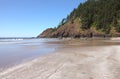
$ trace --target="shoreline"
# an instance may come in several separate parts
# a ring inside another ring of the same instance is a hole
[[[52,38],[47,37],[49,38],[43,38],[45,37],[41,38],[43,37],[39,38],[36,39],[42,39],[40,38],[45,39],[66,39],[67,40],[74,39],[87,40],[120,40],[120,37],[82,37],[78,38],[70,37],[61,37],[55,38],[54,37]]]
[[[12,67],[5,71],[0,73],[0,79],[37,79],[119,79],[120,77],[115,75],[119,75],[119,70],[115,70],[120,67],[119,65],[120,61],[119,55],[120,57],[119,50],[120,46],[112,45],[114,46],[101,46],[85,47],[79,48],[73,47],[71,50],[70,48],[57,51],[57,52],[45,55],[45,56],[40,57],[28,62]]]
[[[120,49],[120,41],[114,42],[114,40],[84,40],[70,39],[64,40],[64,39],[60,41],[45,42],[48,44],[57,44],[61,46],[52,53],[49,53],[42,56],[36,58],[32,60],[27,61],[11,67],[1,72],[0,73],[0,79],[118,79],[120,78],[119,74],[120,62]]]

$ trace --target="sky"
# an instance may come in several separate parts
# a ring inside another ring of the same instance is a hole
[[[0,0],[0,37],[36,37],[38,35],[43,31],[48,28],[55,27],[60,23],[60,21],[68,15],[69,15],[71,11],[75,8],[81,3],[85,2],[85,0]]]

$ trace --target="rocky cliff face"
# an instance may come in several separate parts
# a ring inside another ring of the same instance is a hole
[[[82,36],[81,35],[82,30],[79,28],[81,27],[80,23],[76,22],[77,23],[71,23],[70,21],[66,23],[65,24],[60,26],[60,27],[55,29],[53,28],[48,29],[46,30],[37,37],[50,38],[58,38],[61,37],[59,38],[64,37],[73,37],[74,38]]]
[[[54,28],[50,28],[44,31],[39,35],[38,36],[38,37],[51,38],[56,38],[61,37],[59,38],[66,37],[70,37],[74,38],[83,37],[94,37],[92,36],[99,37],[109,37],[113,36],[116,37],[120,36],[120,0],[88,0],[84,3],[79,5],[78,8],[74,9],[70,14],[70,15],[63,19],[58,27]]]
[[[55,28],[49,28],[44,31],[39,35],[38,34],[38,38],[64,38],[62,37],[67,38],[68,37],[73,38],[88,37],[113,37],[111,36],[116,37],[120,37],[120,33],[119,32],[115,32],[117,31],[113,28],[111,30],[110,34],[105,34],[107,33],[100,31],[102,30],[98,30],[94,27],[89,28],[91,29],[83,29],[85,30],[81,29],[82,27],[82,26],[81,22],[77,19],[76,19],[72,22],[67,22],[67,23],[63,25],[58,28],[53,29]]]
[[[88,37],[92,37],[94,36],[98,37],[96,36],[100,37],[104,37],[105,35],[105,33],[100,31],[96,30],[96,28],[92,28],[85,30],[81,29],[82,24],[81,23],[78,19],[76,19],[72,22],[70,21],[63,25],[58,28],[54,29],[55,28],[49,28],[42,32],[38,37],[45,38],[61,38],[66,37],[64,38],[68,37],[73,38]]]
[[[53,37],[52,34],[54,31],[54,29],[53,28],[49,28],[47,29],[41,33],[41,34],[36,37],[40,38],[48,38]]]
[[[62,37],[67,38],[68,37],[73,38],[88,37],[113,37],[111,36],[116,37],[120,37],[120,33],[116,32],[113,27],[113,29],[111,29],[111,34],[106,34],[103,32],[99,30],[95,30],[97,29],[93,27],[89,29],[85,30],[81,29],[81,24],[79,23],[73,23],[69,22],[65,24],[66,25],[60,26],[60,27],[56,29],[52,28],[49,28],[44,31],[39,35],[38,34],[38,38],[64,38]]]

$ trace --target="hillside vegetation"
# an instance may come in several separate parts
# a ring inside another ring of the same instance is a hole
[[[109,36],[111,37],[120,36],[120,0],[88,0],[84,3],[80,3],[80,5],[71,12],[66,18],[62,19],[62,20],[58,26],[59,27],[54,28],[50,28],[46,30],[37,37],[56,37],[54,38],[61,37],[75,37],[73,38],[82,37],[94,37],[92,36],[99,37],[104,37]]]

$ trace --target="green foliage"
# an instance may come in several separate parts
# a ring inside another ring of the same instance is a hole
[[[62,21],[61,21],[56,29],[60,28],[62,26],[67,22],[66,18],[63,18]]]
[[[116,27],[116,31],[119,32],[120,32],[120,24],[117,24]]]
[[[120,31],[120,24],[117,23],[119,23],[118,21],[120,18],[120,0],[88,0],[84,3],[81,3],[78,7],[78,8],[73,10],[70,14],[71,15],[67,16],[67,21],[69,20],[71,21],[78,17],[81,18],[82,26],[83,29],[89,29],[93,26],[97,28],[99,30],[101,30],[106,33],[109,33],[111,29],[110,25],[113,24],[111,25],[115,26],[116,29],[119,33]]]

